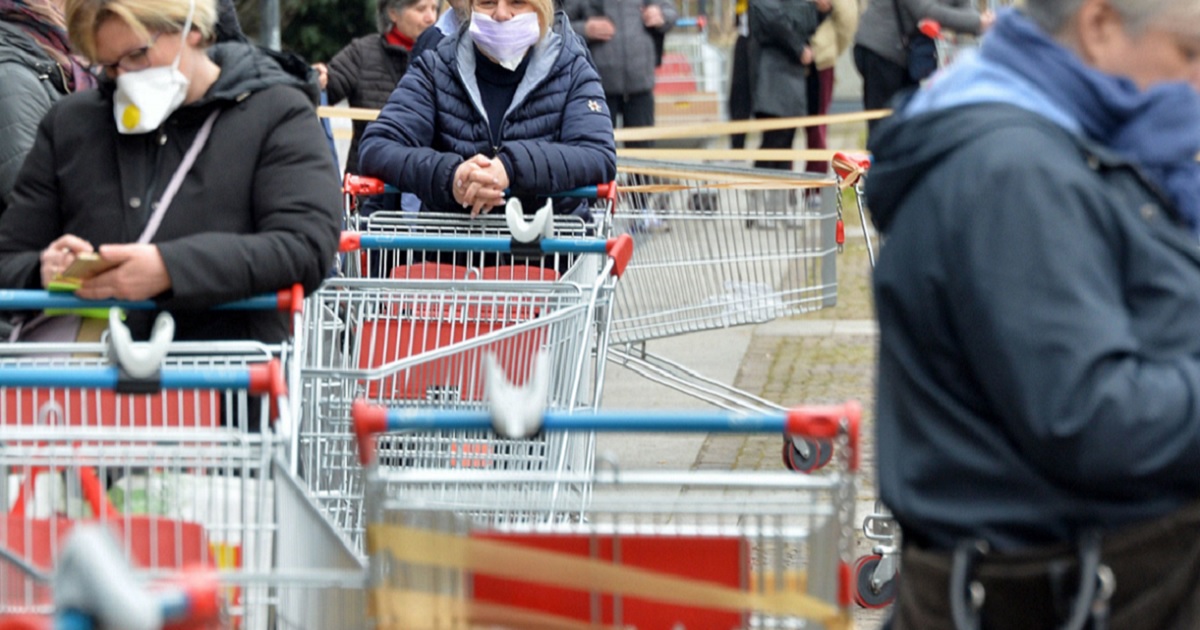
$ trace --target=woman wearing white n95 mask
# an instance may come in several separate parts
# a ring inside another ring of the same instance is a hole
[[[83,283],[77,294],[85,298],[153,299],[176,316],[178,337],[194,339],[239,338],[281,340],[288,333],[284,320],[273,314],[214,314],[201,311],[213,305],[302,283],[311,291],[319,284],[335,251],[340,210],[336,173],[313,109],[308,77],[290,74],[253,46],[240,43],[212,44],[216,12],[213,0],[67,0],[65,14],[73,47],[105,71],[100,89],[68,96],[48,111],[15,186],[12,203],[0,219],[0,287],[42,288],[78,255],[95,251],[115,267]],[[146,331],[154,313],[130,313],[128,321],[136,333]]]
[[[540,207],[545,194],[610,180],[615,176],[615,149],[612,126],[599,77],[588,59],[586,45],[570,28],[564,13],[554,14],[551,0],[475,0],[470,4],[470,22],[413,62],[376,121],[368,125],[359,149],[360,170],[419,196],[426,210],[482,213],[503,203],[506,189],[521,198],[527,208]],[[584,214],[587,209],[576,200],[558,200],[555,212]]]

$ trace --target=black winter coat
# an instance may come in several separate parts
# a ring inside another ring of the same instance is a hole
[[[407,49],[389,44],[382,35],[368,35],[354,40],[340,51],[328,64],[328,81],[326,90],[330,104],[346,99],[351,107],[379,109],[385,104],[408,67],[410,55]],[[345,167],[346,172],[358,173],[358,149],[367,121],[354,120],[353,133]]]
[[[807,116],[807,90],[806,67],[801,61],[803,50],[820,24],[821,18],[814,3],[809,0],[749,0],[749,61],[753,113],[778,117]]]
[[[207,116],[214,109],[222,110],[208,143],[189,172],[154,238],[171,279],[172,288],[155,299],[176,317],[178,339],[256,339],[269,342],[281,341],[289,333],[285,317],[277,313],[195,312],[225,302],[283,289],[300,281],[309,293],[319,285],[333,261],[339,236],[340,202],[338,176],[303,80],[283,72],[268,56],[249,44],[228,43],[214,46],[209,53],[223,71],[203,99],[177,110],[157,132],[137,135],[119,135],[113,121],[112,84],[64,98],[49,111],[39,128],[37,138],[18,179],[11,207],[0,217],[0,288],[40,288],[39,253],[60,234],[74,234],[94,244],[135,242],[148,218],[151,201],[157,199]],[[155,313],[131,312],[128,321],[135,334],[144,336]]]
[[[534,47],[526,73],[501,124],[499,140],[493,141],[476,80],[474,44],[467,28],[441,41],[436,49],[422,54],[404,77],[377,119],[368,126],[360,150],[361,170],[417,195],[430,211],[463,212],[454,200],[451,187],[454,170],[467,158],[477,154],[500,157],[508,167],[512,193],[522,197],[527,209],[545,203],[534,196],[610,181],[615,177],[616,163],[613,129],[601,84],[581,39],[571,34],[565,15],[559,12],[552,30]],[[578,200],[557,201],[556,212],[572,212],[579,206]]]

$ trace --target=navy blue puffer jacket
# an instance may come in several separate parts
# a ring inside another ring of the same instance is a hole
[[[419,197],[428,211],[461,212],[465,210],[454,201],[451,185],[454,171],[465,159],[478,154],[502,158],[509,168],[510,189],[531,209],[545,202],[536,196],[609,181],[615,177],[616,165],[613,128],[598,75],[588,59],[585,45],[569,28],[565,15],[558,13],[552,30],[535,46],[525,75],[501,124],[499,145],[494,147],[475,75],[474,44],[466,27],[414,61],[376,120],[368,126],[360,145],[359,157],[361,173],[377,177]],[[556,213],[574,212],[581,203],[576,200],[556,201]]]

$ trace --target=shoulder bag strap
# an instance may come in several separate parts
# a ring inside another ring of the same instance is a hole
[[[173,174],[164,192],[136,243],[143,244],[148,243],[156,233],[166,212],[182,184],[183,180],[207,142],[214,124],[221,110],[218,108],[213,111],[205,121],[181,162]]]

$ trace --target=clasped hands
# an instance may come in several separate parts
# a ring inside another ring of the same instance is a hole
[[[452,185],[454,200],[465,208],[470,208],[470,215],[474,217],[482,213],[486,213],[505,202],[505,192],[510,186],[508,173],[500,159],[486,157],[480,153],[462,162],[455,171]]]
[[[135,301],[149,299],[162,293],[172,286],[170,276],[157,246],[152,244],[134,244],[107,244],[100,247],[99,254],[102,259],[118,262],[117,266],[85,280],[74,294],[83,299],[113,299]],[[95,251],[93,245],[84,239],[69,234],[59,237],[40,253],[40,274],[43,287],[48,287],[55,277],[70,266],[78,255]]]

